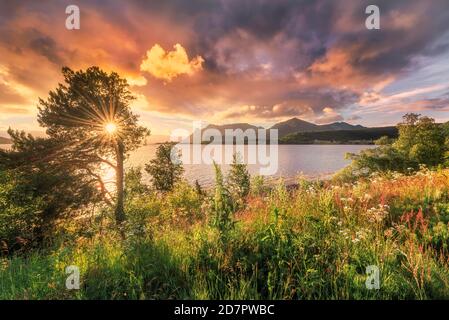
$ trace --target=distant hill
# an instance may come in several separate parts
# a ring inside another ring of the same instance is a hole
[[[1,137],[0,138],[0,144],[11,144],[12,142],[9,138]]]
[[[279,137],[282,137],[287,135],[290,134],[298,132],[308,132],[315,131],[319,130],[319,125],[314,124],[297,118],[293,118],[279,123],[278,123],[272,126],[270,129],[277,129],[278,131]]]
[[[398,131],[396,127],[379,127],[375,128],[369,128],[345,130],[320,131],[310,132],[297,132],[280,138],[279,143],[282,144],[372,144],[376,140],[383,136],[387,136],[391,138],[397,138],[398,135]]]
[[[322,125],[314,124],[297,118],[293,118],[286,121],[275,124],[269,129],[278,129],[279,139],[288,135],[299,132],[315,132],[322,131],[345,130],[356,130],[366,128],[360,125],[352,125],[348,123],[344,122],[338,122]]]
[[[319,126],[320,130],[318,131],[323,131],[342,130],[352,130],[365,129],[366,127],[359,125],[352,125],[348,123],[344,122],[336,122],[331,124],[321,125]]]
[[[396,127],[389,127],[367,128],[360,125],[354,125],[344,122],[338,122],[322,125],[314,124],[297,118],[293,118],[273,125],[267,132],[272,129],[278,129],[279,144],[369,144],[383,136],[387,136],[392,138],[396,138],[398,133]],[[249,129],[257,130],[264,128],[245,123],[234,123],[236,124],[216,125],[212,124],[202,129],[201,134],[207,129],[217,129],[223,137],[222,143],[226,142],[225,129],[235,130],[239,129],[243,132]],[[247,137],[241,137],[240,140],[234,138],[234,144],[238,141],[244,141],[244,143],[257,143],[257,139],[250,139]],[[193,134],[183,141],[186,143],[192,143]],[[212,142],[212,139],[204,139],[201,143],[206,144]],[[269,134],[266,138],[267,142],[269,141]]]
[[[245,131],[249,129],[253,129],[257,134],[257,129],[263,129],[262,127],[258,127],[247,123],[237,123],[233,124],[217,125],[212,124],[207,126],[201,130],[201,135],[203,134],[204,130],[209,129],[214,129],[219,131],[222,136],[223,137],[224,137],[222,142],[224,142],[226,138],[226,130],[239,130]],[[189,138],[184,142],[191,142],[193,141],[192,136],[193,138],[193,134],[189,136]],[[206,143],[211,142],[212,138],[208,140],[206,139],[202,141],[202,143]],[[253,143],[257,141],[257,137],[252,141],[248,141],[248,139],[245,139],[246,142],[253,142]],[[235,142],[235,137],[234,140]]]

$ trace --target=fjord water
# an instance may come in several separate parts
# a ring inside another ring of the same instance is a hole
[[[348,165],[351,161],[345,159],[345,153],[357,153],[364,149],[375,147],[371,145],[278,145],[278,168],[277,173],[267,178],[270,180],[275,180],[282,176],[288,182],[293,182],[296,177],[301,174],[308,178],[326,178]],[[214,177],[214,172],[213,165],[207,164],[184,164],[185,171],[184,175],[187,180],[192,183],[197,179],[202,186],[209,186],[213,185]],[[147,145],[132,153],[126,163],[127,167],[134,167],[139,166],[144,167],[144,165],[154,158],[157,145]],[[253,175],[258,175],[259,171],[260,165],[256,164],[248,164],[249,172]],[[227,172],[229,165],[222,165],[223,172]],[[149,181],[150,177],[144,172],[144,179]],[[239,146],[244,148],[246,155],[248,151],[248,146]],[[223,145],[223,154],[226,152]]]
[[[278,145],[278,170],[274,175],[267,177],[267,181],[279,179],[282,176],[287,183],[294,182],[297,176],[301,174],[310,179],[320,178],[324,179],[329,177],[336,172],[349,164],[350,160],[345,159],[345,153],[359,153],[361,150],[375,147],[372,145]],[[214,172],[213,165],[207,164],[184,164],[184,176],[189,182],[194,183],[196,179],[203,186],[212,186],[214,181]],[[127,168],[139,166],[143,168],[154,157],[158,144],[152,144],[142,147],[132,153],[125,164]],[[106,169],[104,175],[104,180],[109,183],[115,181],[113,169]],[[260,166],[256,164],[248,164],[248,170],[253,175],[258,175]],[[150,182],[150,176],[145,172],[142,173],[146,182]],[[222,165],[223,172],[227,172],[229,165]],[[8,149],[11,145],[1,145],[0,148]],[[240,146],[244,148],[245,156],[248,151],[248,146]],[[225,149],[223,145],[223,154],[225,153]],[[202,149],[206,146],[201,146]]]

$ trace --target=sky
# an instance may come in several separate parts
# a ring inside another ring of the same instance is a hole
[[[10,127],[36,133],[43,132],[36,120],[39,98],[43,98],[62,81],[61,68],[65,65],[76,71],[95,65],[107,71],[115,71],[127,79],[136,98],[131,108],[154,135],[168,135],[173,129],[192,129],[192,120],[218,124],[244,122],[267,127],[277,122],[296,117],[319,124],[341,121],[368,126],[395,125],[407,111],[434,117],[438,122],[449,121],[449,3],[445,0],[422,1],[418,0],[371,1],[355,0],[163,0],[158,0],[18,1],[0,0],[0,136]],[[380,9],[380,30],[367,30],[365,7],[375,3]],[[64,26],[68,16],[65,12],[68,5],[77,5],[80,10],[80,30],[69,30]]]

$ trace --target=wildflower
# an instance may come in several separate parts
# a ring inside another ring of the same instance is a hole
[[[373,207],[367,210],[365,214],[369,222],[374,223],[380,223],[387,217],[390,206],[386,205],[379,204],[377,207]]]
[[[371,200],[372,198],[373,197],[369,194],[365,193],[364,195],[364,199],[367,200]]]
[[[393,236],[393,230],[394,229],[390,228],[386,230],[385,231],[384,233],[385,237],[390,238]]]
[[[343,229],[339,231],[341,235],[345,238],[344,239],[348,240],[350,238],[349,236],[349,232],[351,232],[347,229]]]

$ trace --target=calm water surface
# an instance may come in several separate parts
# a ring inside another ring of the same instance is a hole
[[[350,161],[345,159],[345,153],[357,153],[364,149],[375,147],[371,145],[278,145],[278,170],[274,175],[267,177],[267,180],[275,180],[282,177],[288,182],[293,182],[296,177],[301,174],[308,178],[326,178],[348,165]],[[212,165],[202,164],[184,164],[185,171],[184,176],[189,182],[194,183],[197,179],[202,186],[209,186],[213,185],[214,179],[214,171]],[[158,145],[151,144],[140,148],[131,154],[125,165],[127,168],[139,166],[143,168],[145,164],[155,157],[155,152]],[[253,164],[248,165],[249,172],[253,175],[258,175],[260,166]],[[109,182],[114,182],[114,174],[113,170],[107,170],[104,179]],[[150,182],[150,176],[144,171],[144,181]],[[227,172],[230,165],[222,165],[223,172]],[[245,150],[244,155],[246,155],[248,150],[248,146],[242,146]],[[0,145],[0,148],[9,148],[9,145]]]
[[[309,178],[326,178],[348,165],[350,161],[345,159],[345,153],[357,153],[364,149],[375,147],[371,145],[278,145],[278,168],[277,173],[267,179],[276,179],[282,177],[291,182],[297,175],[302,174]],[[214,171],[212,165],[200,164],[189,164],[184,166],[185,170],[184,177],[191,182],[198,180],[201,185],[209,186],[213,184],[214,178]],[[139,149],[132,154],[126,163],[127,167],[134,166],[143,166],[150,160],[154,158],[157,145],[148,145]],[[255,175],[259,174],[259,165],[249,164],[248,168],[251,174]],[[222,168],[225,173],[228,169],[229,165],[223,165]],[[150,178],[145,172],[144,176],[147,182]],[[246,153],[249,146],[244,146]]]

